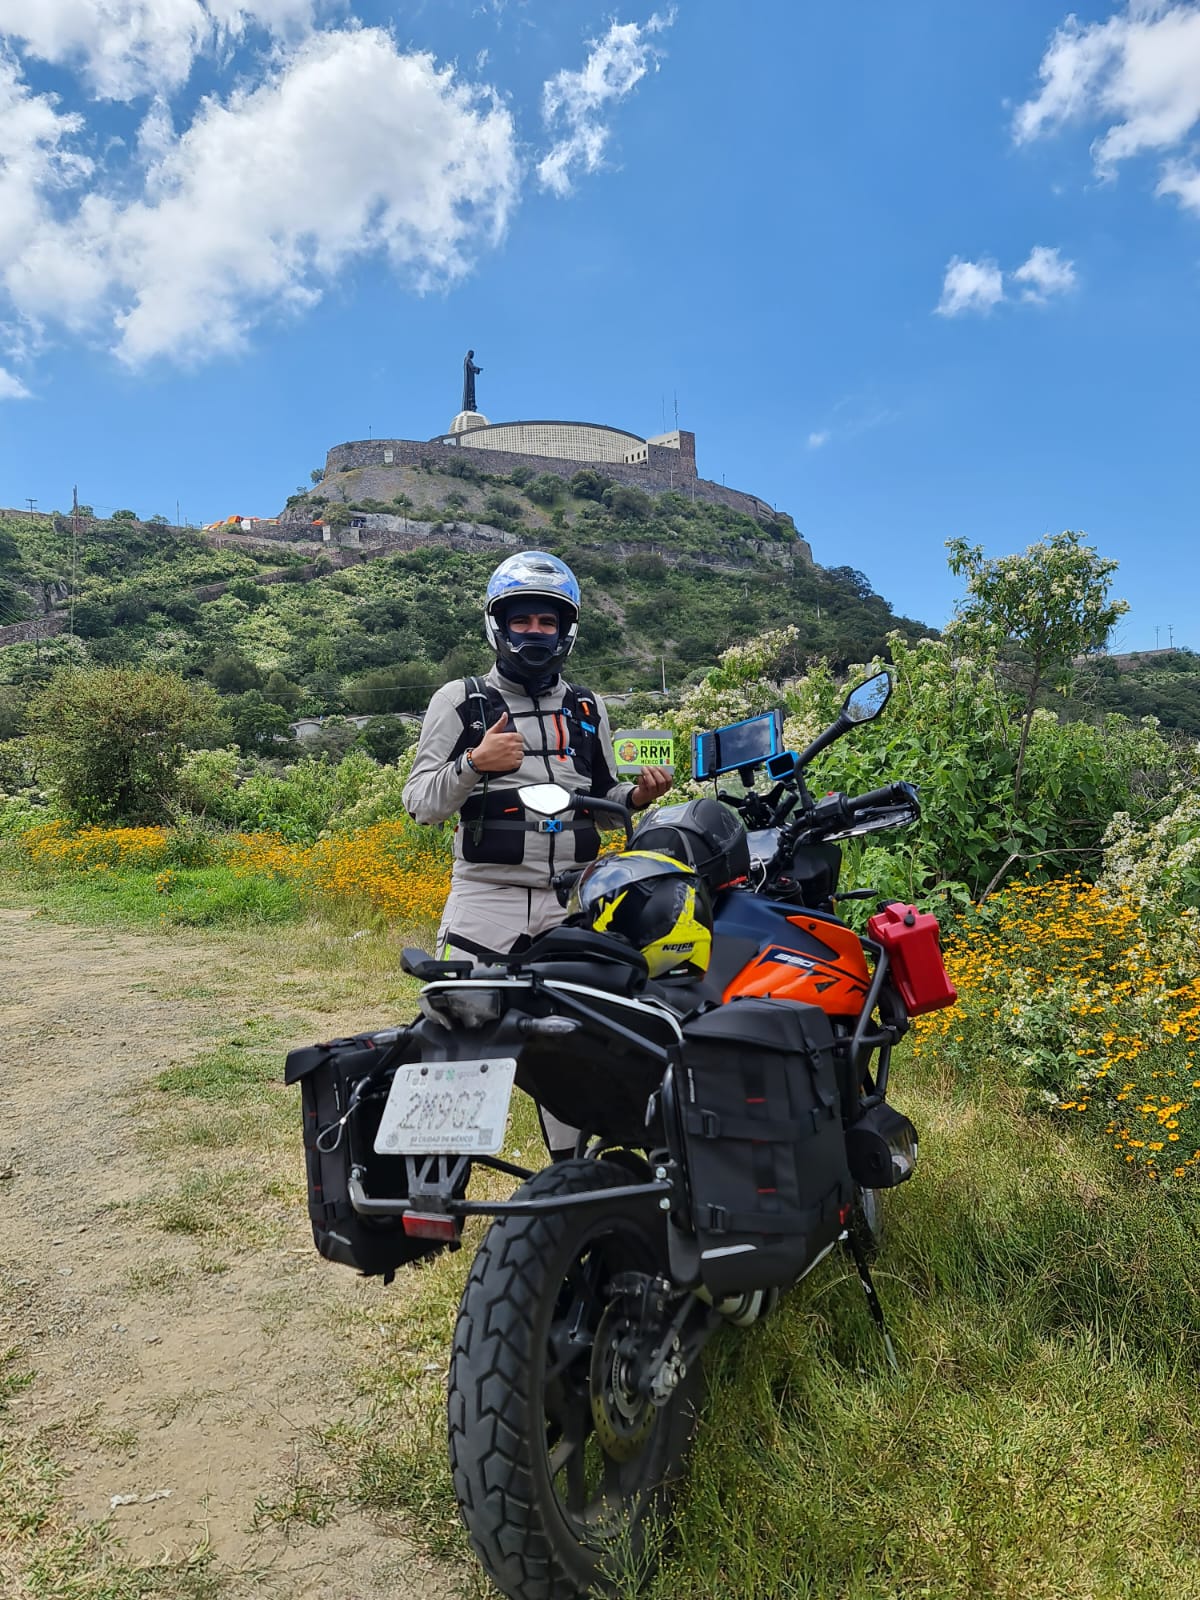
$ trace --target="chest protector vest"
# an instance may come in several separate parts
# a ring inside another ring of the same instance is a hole
[[[566,849],[550,852],[560,866],[593,860],[599,851],[600,837],[592,819],[584,817],[544,818],[528,816],[515,788],[492,788],[493,773],[484,775],[476,791],[469,796],[460,810],[464,861],[512,866],[524,860],[526,838],[531,832],[565,836]],[[565,761],[584,782],[568,786],[587,793],[593,776],[599,725],[597,703],[590,690],[565,682],[562,708],[537,715],[541,745],[526,745],[526,754],[543,757],[553,773],[555,764]],[[463,727],[449,758],[455,760],[478,743],[500,716],[508,712],[514,728],[517,724],[500,690],[480,678],[471,677],[464,680],[466,695],[458,710]]]

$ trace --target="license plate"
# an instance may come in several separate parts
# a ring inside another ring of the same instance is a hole
[[[497,1155],[503,1144],[516,1067],[516,1058],[491,1058],[476,1060],[402,1064],[396,1071],[375,1140],[376,1153]]]

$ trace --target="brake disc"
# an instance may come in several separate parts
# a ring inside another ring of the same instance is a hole
[[[603,1313],[594,1339],[590,1369],[590,1403],[596,1434],[606,1453],[617,1461],[631,1460],[641,1449],[654,1427],[656,1408],[648,1398],[638,1392],[636,1366],[632,1353],[636,1346],[636,1331],[619,1299],[610,1303]]]

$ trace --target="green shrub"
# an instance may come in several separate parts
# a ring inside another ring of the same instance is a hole
[[[78,823],[153,823],[163,819],[177,795],[179,774],[188,746],[207,741],[222,729],[219,703],[210,689],[188,684],[174,674],[146,668],[63,669],[29,701],[28,720],[38,764],[64,812]]]

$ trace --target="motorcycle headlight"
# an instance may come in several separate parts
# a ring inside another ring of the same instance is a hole
[[[499,1019],[501,1012],[501,997],[497,989],[469,987],[463,984],[423,990],[419,1003],[425,1015],[447,1027],[454,1024],[473,1031]]]

